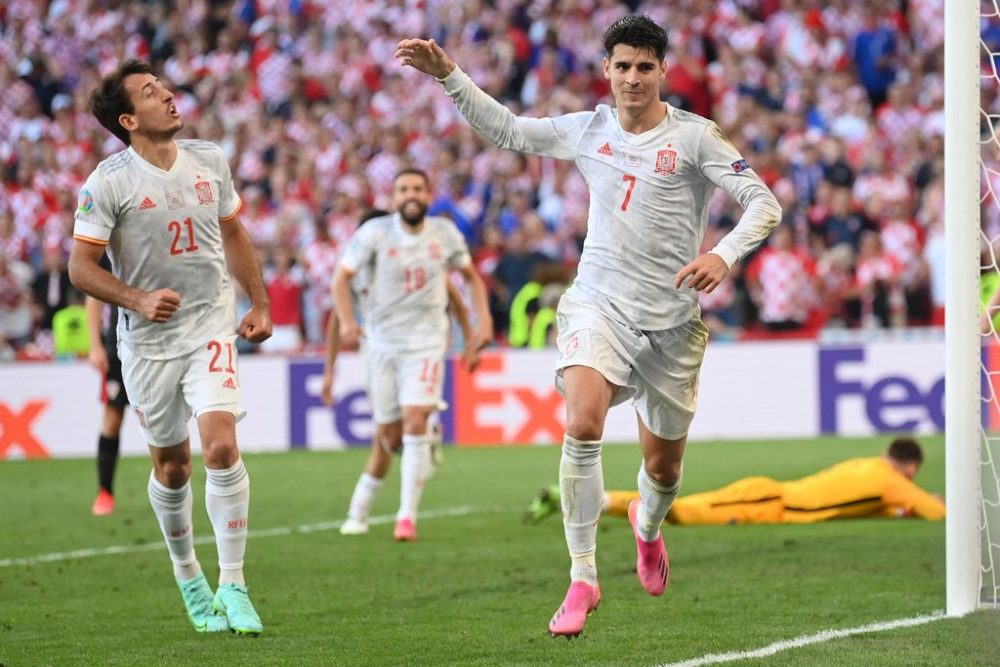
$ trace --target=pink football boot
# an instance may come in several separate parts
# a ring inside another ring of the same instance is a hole
[[[574,637],[578,637],[584,627],[587,617],[597,609],[601,599],[601,595],[599,585],[592,586],[582,581],[573,581],[570,586],[563,602],[551,620],[549,626],[549,634],[554,637],[564,636],[568,639]]]
[[[637,548],[637,574],[644,589],[652,596],[662,595],[668,585],[669,571],[669,560],[666,548],[661,534],[656,540],[649,542],[642,539],[639,534],[637,524],[637,516],[641,500],[635,499],[630,502],[628,509],[628,515],[629,521],[632,526]]]
[[[417,539],[417,533],[414,522],[409,518],[405,518],[397,521],[395,525],[394,534],[394,539],[399,542],[415,542]]]

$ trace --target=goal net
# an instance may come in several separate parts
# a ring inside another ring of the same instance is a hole
[[[978,532],[979,538],[978,607],[996,607],[1000,598],[1000,261],[1000,124],[1000,0],[990,0],[979,4],[979,64],[980,73],[979,174],[980,204],[979,215],[980,276],[979,305],[986,312],[980,319],[981,351],[980,357],[981,415],[979,421],[978,455],[979,471],[978,481]]]

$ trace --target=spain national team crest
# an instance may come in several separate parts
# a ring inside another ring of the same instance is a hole
[[[210,183],[207,181],[197,181],[194,186],[198,200],[198,203],[202,205],[211,203],[214,201],[212,189]]]
[[[442,249],[440,244],[436,242],[431,242],[428,246],[428,253],[429,259],[434,260],[440,260],[442,255]]]
[[[677,160],[677,152],[671,149],[664,149],[657,152],[655,167],[655,172],[662,174],[674,174],[676,170]]]

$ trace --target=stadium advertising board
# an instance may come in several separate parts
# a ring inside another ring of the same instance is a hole
[[[762,342],[709,345],[700,382],[698,412],[691,430],[692,439],[812,437],[819,434],[864,435],[897,431],[929,433],[943,430],[944,349],[942,343],[913,341],[849,346],[821,346],[811,342]],[[322,364],[321,359],[247,356],[240,359],[241,398],[248,415],[238,426],[238,437],[244,451],[281,451],[290,447],[320,449],[367,446],[374,431],[366,392],[364,366],[359,356],[345,353],[338,358],[334,408],[325,407],[321,402]],[[562,440],[564,405],[552,382],[554,350],[509,350],[487,354],[480,369],[471,375],[454,359],[446,365],[445,399],[450,405],[442,416],[446,440],[468,446],[553,443]],[[101,416],[98,375],[83,362],[60,362],[0,366],[0,458],[93,456]],[[608,442],[635,441],[635,415],[627,404],[611,409],[604,438]],[[132,415],[128,416],[123,434],[123,452],[137,454],[147,450]],[[193,445],[198,446],[197,432],[191,421]]]

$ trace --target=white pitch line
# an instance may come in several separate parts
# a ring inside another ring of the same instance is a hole
[[[851,636],[922,625],[947,618],[943,611],[936,611],[927,615],[874,623],[853,628],[825,630],[811,635],[805,635],[789,640],[780,641],[758,649],[717,654],[709,654],[701,657],[680,662],[659,665],[658,667],[699,667],[742,660],[768,657],[783,651]]]
[[[21,566],[60,561],[80,559],[98,556],[123,554],[166,549],[164,542],[155,541],[150,543],[131,545],[119,545],[100,548],[83,549],[16,558],[0,559],[0,568],[4,567]],[[310,533],[337,530],[343,525],[343,520],[248,531],[248,538],[259,538],[283,536],[299,533]],[[480,513],[486,510],[465,506],[460,507],[420,512],[417,517],[424,520],[459,516]],[[369,518],[369,524],[379,525],[395,521],[395,515],[382,515]],[[195,544],[215,543],[214,536],[202,536],[194,540]]]

